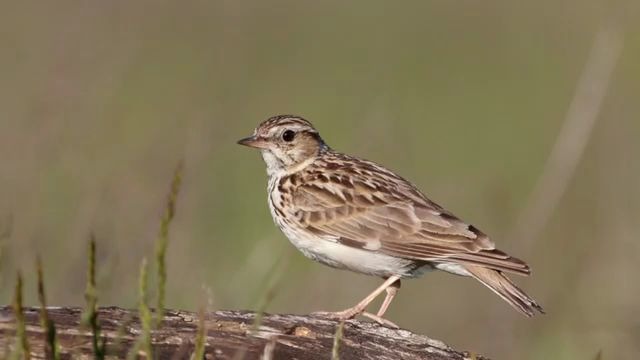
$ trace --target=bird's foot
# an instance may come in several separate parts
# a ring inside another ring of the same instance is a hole
[[[344,321],[349,320],[355,318],[359,314],[363,312],[363,310],[359,310],[354,308],[350,308],[342,311],[333,312],[329,312],[321,311],[311,313],[312,316],[319,317],[340,321]]]
[[[366,312],[362,312],[361,315],[370,319],[376,322],[381,325],[394,329],[399,329],[399,326],[392,322],[377,315],[370,313]]]
[[[371,313],[367,312],[362,309],[355,308],[351,308],[342,311],[334,312],[322,312],[324,311],[310,313],[313,316],[320,317],[340,321],[344,321],[352,319],[359,315],[361,315],[374,321],[381,325],[394,329],[400,328],[394,323],[381,317]]]

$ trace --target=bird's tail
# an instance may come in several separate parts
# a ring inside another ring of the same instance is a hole
[[[465,263],[464,267],[472,276],[490,289],[517,310],[526,316],[531,317],[537,312],[544,313],[542,307],[519,288],[508,278],[502,272],[492,269],[476,265],[466,265]]]

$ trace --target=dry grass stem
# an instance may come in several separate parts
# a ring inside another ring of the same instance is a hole
[[[549,157],[535,186],[509,237],[519,244],[518,256],[525,258],[549,222],[570,183],[575,171],[581,160],[598,118],[603,101],[606,96],[611,77],[623,49],[623,32],[612,22],[601,27],[596,35],[565,119]],[[498,323],[503,351],[511,353],[509,349],[515,346],[513,321]]]
[[[161,220],[159,233],[156,242],[155,256],[157,273],[157,300],[155,325],[159,327],[164,316],[166,283],[167,276],[166,263],[166,253],[168,245],[168,240],[170,225],[175,215],[176,203],[182,181],[183,163],[184,162],[180,161],[174,172],[163,216]]]
[[[338,360],[340,359],[339,352],[340,343],[342,339],[343,335],[344,325],[344,321],[341,321],[338,326],[335,333],[332,350],[332,355],[331,359],[334,360]]]
[[[273,357],[277,343],[278,337],[277,335],[273,335],[269,340],[265,346],[263,350],[263,352],[261,356],[261,360],[273,360]]]
[[[620,29],[611,24],[601,28],[596,35],[585,66],[578,83],[574,97],[550,155],[530,197],[516,224],[510,238],[517,239],[518,243],[521,248],[520,253],[526,254],[545,227],[565,192],[582,157],[595,125],[613,73],[623,48],[623,35]]]

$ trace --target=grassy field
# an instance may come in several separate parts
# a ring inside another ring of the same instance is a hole
[[[50,3],[27,1],[5,5],[0,17],[0,110],[0,303],[11,303],[16,270],[24,274],[25,305],[37,305],[35,255],[42,256],[49,305],[84,305],[88,243],[93,233],[97,243],[96,278],[99,303],[138,308],[139,270],[144,256],[152,262],[169,189],[177,163],[184,162],[176,212],[168,234],[166,304],[168,308],[265,308],[270,312],[308,312],[349,307],[377,285],[379,280],[326,268],[299,255],[272,223],[266,203],[266,173],[258,154],[234,144],[268,116],[289,112],[309,118],[333,148],[383,163],[417,184],[429,196],[491,235],[500,248],[531,263],[533,276],[515,280],[544,306],[548,314],[526,320],[475,281],[436,273],[405,283],[387,316],[403,327],[497,359],[592,359],[601,350],[603,359],[629,359],[640,353],[640,282],[633,279],[640,257],[637,227],[640,222],[640,11],[637,1],[577,0],[546,1],[303,1],[143,1],[77,2],[64,0]],[[576,148],[554,148],[560,144],[586,144],[568,163],[549,161]],[[573,113],[578,120],[594,116],[593,126],[577,125],[561,136]],[[609,81],[590,83],[583,80],[608,78],[597,71],[610,67]]]

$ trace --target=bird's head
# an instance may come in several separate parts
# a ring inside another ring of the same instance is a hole
[[[292,115],[278,115],[270,118],[259,124],[252,135],[238,141],[239,144],[259,149],[267,166],[267,171],[269,175],[293,173],[300,170],[312,162],[320,153],[328,148],[317,131],[310,122],[301,117]]]

